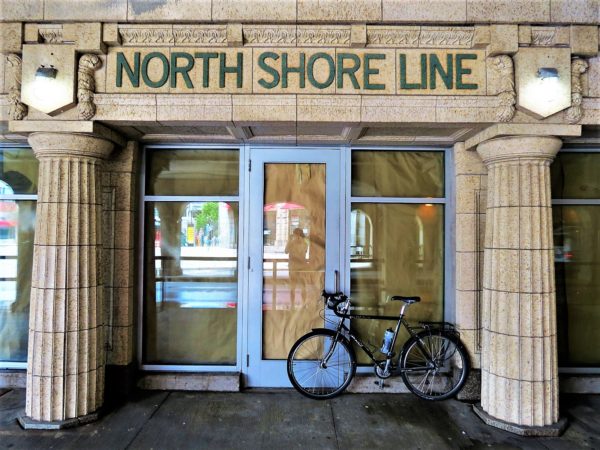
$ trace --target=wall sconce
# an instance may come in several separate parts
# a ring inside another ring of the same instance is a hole
[[[571,103],[570,61],[571,61],[570,48],[521,48],[513,58],[515,65],[515,85],[517,93],[517,108],[537,118],[545,118],[569,107]]]
[[[37,98],[41,100],[47,98],[52,95],[52,89],[55,88],[55,83],[58,71],[52,64],[48,67],[41,65],[36,71],[35,75],[34,88],[34,93]]]
[[[74,45],[54,45],[24,44],[23,49],[23,59],[22,80],[21,101],[26,104],[46,114],[53,116],[58,114],[75,105],[76,95],[76,54]]]

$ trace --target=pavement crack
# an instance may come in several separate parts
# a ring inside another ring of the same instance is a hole
[[[330,410],[333,428],[334,432],[336,447],[339,450],[340,448],[338,437],[338,436],[333,408],[332,402],[329,402],[328,401]]]
[[[152,412],[144,423],[140,426],[138,430],[129,442],[124,448],[124,450],[126,450],[130,448],[133,443],[137,438],[143,429],[146,425],[154,416],[170,396],[172,392],[170,390],[166,395]]]

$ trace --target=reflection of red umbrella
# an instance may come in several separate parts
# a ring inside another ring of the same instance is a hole
[[[291,210],[306,209],[302,206],[294,203],[289,202],[286,202],[282,203],[273,203],[267,204],[263,207],[265,212],[274,211],[281,209],[287,210]]]
[[[4,220],[0,220],[0,227],[15,227],[17,226],[17,222],[16,221]]]

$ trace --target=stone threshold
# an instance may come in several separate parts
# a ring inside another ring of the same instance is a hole
[[[155,372],[153,373],[143,373],[137,383],[138,388],[146,390],[169,390],[192,391],[235,392],[239,392],[241,388],[240,378],[241,374],[237,372],[215,372],[207,373]]]

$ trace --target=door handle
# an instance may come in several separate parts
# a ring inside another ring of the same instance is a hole
[[[334,292],[336,293],[340,292],[339,289],[340,284],[339,283],[339,272],[338,270],[334,270]]]

